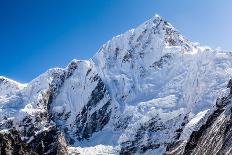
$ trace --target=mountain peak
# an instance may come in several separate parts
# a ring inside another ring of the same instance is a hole
[[[192,132],[200,126],[201,120],[205,119],[213,108],[214,103],[220,95],[227,92],[227,84],[232,72],[231,54],[221,51],[217,51],[200,47],[184,38],[173,26],[157,15],[137,27],[113,38],[101,47],[96,55],[91,60],[73,60],[64,68],[52,68],[28,84],[25,89],[17,88],[21,84],[0,76],[0,130],[9,130],[13,128],[18,132],[22,140],[20,143],[30,146],[44,146],[40,142],[48,139],[47,148],[35,149],[39,151],[45,149],[49,152],[55,141],[47,137],[60,137],[58,133],[49,128],[53,126],[63,133],[68,146],[79,147],[97,146],[101,144],[115,148],[121,154],[134,154],[144,152],[151,154],[163,154],[169,146],[180,140],[188,140]],[[41,135],[49,135],[45,138]]]
[[[157,14],[154,15],[156,16],[152,17],[156,19],[161,19],[161,16]]]
[[[154,46],[149,49],[145,50],[147,52],[152,50],[153,49],[165,47],[181,47],[186,53],[194,48],[194,44],[189,41],[182,35],[168,22],[158,15],[156,15],[151,18],[142,24],[137,27],[126,32],[115,37],[114,37],[102,46],[99,50],[97,54],[97,55],[101,55],[99,53],[106,51],[110,53],[114,50],[116,54],[120,54],[120,52],[127,51],[134,52],[143,50],[148,46]],[[159,50],[154,50],[157,51]]]
[[[151,27],[149,28],[154,28],[159,29],[157,28],[164,29],[168,29],[166,28],[172,29],[174,30],[175,28],[168,22],[159,15],[157,13],[156,15],[144,22],[141,26],[144,26],[148,28]]]
[[[157,14],[151,18],[144,23],[149,23],[150,22],[155,24],[159,24],[162,20],[163,21],[165,20],[159,15]]]

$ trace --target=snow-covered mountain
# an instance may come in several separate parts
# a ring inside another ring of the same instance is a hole
[[[231,122],[231,84],[230,79],[232,75],[232,52],[217,50],[191,42],[184,37],[169,23],[157,15],[138,27],[113,38],[101,47],[97,53],[89,61],[73,60],[64,68],[53,68],[26,84],[21,84],[4,77],[0,77],[0,146],[2,154],[78,154],[158,154],[230,154],[231,142],[230,138]]]

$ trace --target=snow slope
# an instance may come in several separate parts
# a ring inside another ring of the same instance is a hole
[[[109,153],[134,154],[148,153],[161,154],[165,152],[167,146],[181,139],[186,141],[193,131],[197,129],[202,119],[208,116],[216,102],[216,99],[228,93],[226,86],[232,75],[232,53],[213,49],[191,42],[184,37],[169,23],[157,15],[136,28],[115,37],[102,46],[92,59],[84,61],[74,60],[65,68],[57,68],[51,69],[25,85],[0,77],[0,129],[5,131],[15,127],[20,133],[24,141],[29,143],[34,136],[47,130],[52,126],[56,126],[60,132],[64,133],[64,137],[72,152],[76,150],[85,154],[97,149],[109,150]],[[29,132],[32,128],[34,132]]]

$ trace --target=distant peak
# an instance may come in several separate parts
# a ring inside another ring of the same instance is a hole
[[[2,81],[8,79],[6,77],[2,76],[0,76],[0,80]]]
[[[3,85],[6,84],[14,85],[24,87],[28,84],[23,84],[16,81],[15,81],[3,76],[0,76],[0,85],[3,84]]]
[[[5,82],[3,81],[8,82],[19,83],[17,82],[12,80],[6,77],[2,76],[0,76],[0,82]]]

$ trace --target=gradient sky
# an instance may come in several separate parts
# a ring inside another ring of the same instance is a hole
[[[23,82],[28,82],[51,67],[64,67],[71,59],[88,59],[92,57],[103,43],[115,36],[137,26],[156,14],[158,14],[167,20],[185,36],[192,41],[196,41],[202,44],[214,47],[222,47],[229,50],[232,49],[232,0],[72,0],[0,0],[0,75],[1,75]]]

